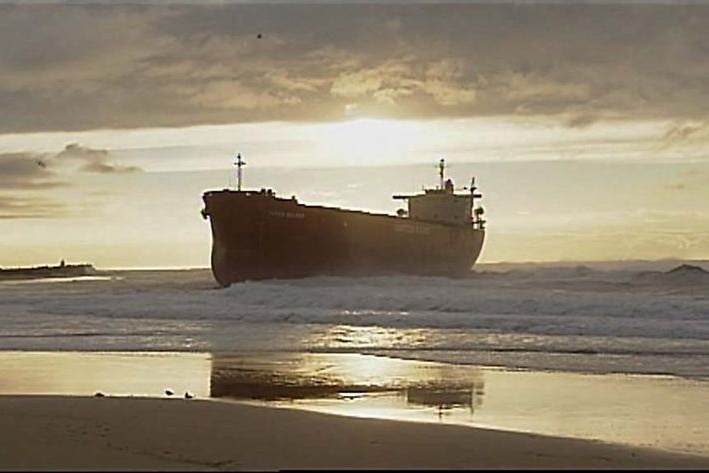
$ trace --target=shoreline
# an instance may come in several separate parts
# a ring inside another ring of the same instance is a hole
[[[1,395],[0,403],[0,469],[100,469],[123,468],[146,469],[254,469],[361,468],[709,468],[709,457],[601,442],[465,426],[352,417],[232,402],[131,397],[97,397]]]
[[[645,371],[605,370],[600,368],[576,367],[540,367],[533,365],[510,365],[481,363],[439,359],[435,357],[405,356],[395,349],[389,350],[368,349],[364,350],[288,350],[259,352],[254,350],[233,350],[229,349],[213,350],[197,348],[193,349],[165,348],[159,347],[147,349],[139,347],[119,347],[112,348],[14,348],[0,349],[0,356],[4,354],[20,354],[33,355],[37,354],[56,355],[121,355],[144,356],[210,356],[251,354],[255,353],[271,355],[347,355],[364,356],[416,363],[432,363],[450,366],[500,372],[517,373],[568,374],[586,376],[603,376],[630,377],[678,380],[693,382],[709,382],[709,374],[686,374],[667,371]]]
[[[708,428],[709,422],[709,384],[680,378],[639,375],[593,374],[528,370],[512,370],[409,360],[358,354],[264,353],[106,352],[0,351],[0,396],[90,398],[99,392],[112,399],[146,398],[155,401],[178,401],[190,393],[191,401],[204,400],[235,402],[280,409],[284,407],[351,418],[438,424],[516,432],[629,446],[642,446],[679,454],[709,456]],[[656,409],[659,400],[664,400],[661,412]]]

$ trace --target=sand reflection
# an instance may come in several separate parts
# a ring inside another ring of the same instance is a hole
[[[484,391],[483,371],[475,367],[458,366],[356,354],[335,354],[272,353],[266,354],[213,355],[211,381],[211,397],[218,398],[271,402],[351,415],[393,418],[402,418],[402,410],[406,419],[416,409],[429,410],[428,421],[436,418],[429,413],[434,411],[437,416],[456,410],[461,410],[470,416],[482,403]]]

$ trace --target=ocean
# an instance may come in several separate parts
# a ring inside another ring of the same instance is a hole
[[[697,378],[709,378],[709,274],[688,266],[660,270],[592,269],[587,266],[551,267],[504,270],[478,270],[469,277],[458,279],[407,276],[360,278],[325,277],[240,283],[224,289],[217,286],[208,270],[113,271],[109,276],[51,280],[0,281],[0,350],[120,350],[228,352],[233,351],[294,351],[380,354],[403,358],[467,364],[570,371],[663,374]]]
[[[0,281],[0,350],[5,368],[0,368],[0,393],[32,393],[31,375],[23,374],[23,382],[8,382],[29,365],[22,358],[34,354],[35,366],[45,369],[62,354],[72,354],[71,367],[90,370],[91,360],[125,381],[121,369],[137,358],[146,370],[154,362],[160,385],[135,384],[138,394],[160,394],[168,382],[202,396],[255,399],[324,411],[387,417],[403,403],[433,410],[435,417],[408,409],[405,419],[439,421],[624,442],[709,455],[709,410],[709,274],[699,266],[660,261],[652,264],[540,265],[480,265],[467,278],[398,276],[361,278],[319,277],[291,280],[250,281],[222,288],[215,283],[208,269],[110,271],[100,276],[50,280]],[[88,395],[99,386],[83,380],[80,388],[50,392]],[[125,394],[104,381],[104,390]],[[193,382],[187,382],[184,373],[192,373]],[[104,355],[115,354],[108,365]],[[182,369],[182,377],[168,377]],[[254,394],[270,391],[270,398]]]

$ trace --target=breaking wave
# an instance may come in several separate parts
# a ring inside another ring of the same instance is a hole
[[[71,349],[76,346],[98,349],[167,349],[188,350],[281,349],[346,350],[390,353],[413,358],[551,368],[575,366],[590,370],[594,361],[632,372],[645,372],[651,367],[662,372],[709,375],[709,273],[698,267],[681,267],[663,271],[600,270],[580,266],[564,268],[477,272],[460,279],[429,277],[374,277],[368,278],[318,277],[296,280],[249,281],[223,289],[216,287],[208,271],[122,272],[119,277],[106,281],[0,286],[0,349]]]

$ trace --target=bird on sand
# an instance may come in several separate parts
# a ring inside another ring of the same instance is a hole
[[[174,395],[174,391],[171,390],[171,389],[167,389],[166,388],[165,393],[167,396],[171,396]]]
[[[187,391],[184,394],[184,398],[186,399],[190,399],[194,398],[194,395]]]
[[[95,397],[105,397],[105,395],[101,392],[99,391],[94,394]]]

